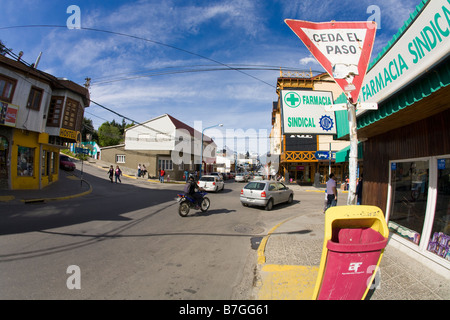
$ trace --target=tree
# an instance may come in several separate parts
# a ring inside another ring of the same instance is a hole
[[[123,139],[123,137],[121,133],[120,134],[120,129],[117,125],[113,119],[112,123],[106,122],[101,125],[98,130],[98,140],[100,146],[102,147],[116,145],[120,143]]]
[[[83,118],[82,129],[81,128],[82,141],[94,141],[98,142],[98,135],[93,125],[92,120],[87,118]],[[90,135],[90,137],[88,140],[88,135]]]

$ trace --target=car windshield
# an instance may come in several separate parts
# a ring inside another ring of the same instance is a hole
[[[254,182],[249,182],[245,187],[245,189],[256,190],[260,190],[258,191],[264,190],[265,184],[266,183]]]
[[[214,181],[214,177],[203,177],[199,180],[202,181]]]
[[[70,158],[67,156],[60,156],[60,159],[64,161],[70,161]]]

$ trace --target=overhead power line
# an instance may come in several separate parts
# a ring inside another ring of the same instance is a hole
[[[240,73],[252,78],[267,85],[276,89],[277,87],[267,82],[241,70],[232,67],[226,64],[214,59],[205,56],[191,51],[168,44],[158,41],[134,35],[114,31],[95,28],[80,27],[81,30],[91,31],[96,32],[110,34],[134,39],[152,43],[167,47],[176,50],[210,61],[214,63],[225,67],[230,70],[233,70]],[[21,28],[67,28],[67,26],[61,25],[20,25],[18,26],[0,27],[0,30],[14,29]]]

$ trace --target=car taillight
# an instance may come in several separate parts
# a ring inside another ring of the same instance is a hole
[[[199,186],[200,182],[200,181],[198,181],[197,183]]]
[[[261,197],[265,198],[266,196],[266,194],[264,190],[261,194]]]
[[[241,195],[244,194],[244,190],[242,188],[241,191],[240,195],[241,193]]]

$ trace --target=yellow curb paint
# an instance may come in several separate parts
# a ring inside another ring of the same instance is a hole
[[[265,255],[265,249],[269,236],[279,227],[284,223],[296,217],[292,217],[278,224],[269,231],[267,236],[264,237],[261,242],[258,248],[257,254],[258,258],[257,262],[259,263],[257,264],[264,264],[266,260]]]
[[[20,201],[27,203],[28,202],[53,201],[57,201],[70,199],[84,196],[90,194],[93,190],[92,186],[86,181],[84,179],[83,182],[88,184],[89,186],[89,190],[86,191],[78,194],[67,196],[50,198],[34,199],[24,199]]]
[[[13,196],[0,196],[0,202],[8,202],[13,200],[16,198]]]
[[[257,300],[311,300],[313,296],[315,286],[319,270],[319,266],[280,265],[266,264],[265,249],[269,237],[278,228],[283,224],[297,217],[292,217],[278,224],[269,231],[267,235],[262,240],[257,252],[258,260],[257,262],[260,267],[260,279],[259,283],[260,287],[257,296]]]
[[[257,297],[258,300],[311,300],[313,295],[314,289],[319,268],[318,266],[277,265],[265,265],[261,268],[260,275],[262,284]]]

